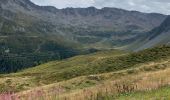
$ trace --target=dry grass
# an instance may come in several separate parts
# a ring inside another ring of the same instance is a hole
[[[170,85],[170,60],[166,60],[168,61],[163,61],[155,63],[156,62],[152,62],[145,64],[141,64],[140,67],[134,69],[130,69],[117,72],[108,73],[104,74],[87,76],[84,76],[66,81],[64,82],[57,83],[37,88],[32,90],[21,92],[15,95],[19,95],[24,98],[28,98],[31,94],[33,98],[34,96],[34,100],[44,100],[57,100],[55,99],[64,100],[95,100],[101,98],[102,96],[113,95],[124,93],[128,93],[136,91],[147,91],[157,89],[161,87]],[[83,80],[87,80],[89,78],[91,79],[95,78],[94,79],[97,77],[102,77],[105,79],[100,82],[101,83],[94,86],[93,86],[81,89],[82,88],[77,89],[73,89],[69,91],[62,87],[64,86],[71,83],[75,81],[79,82]],[[37,97],[37,95],[41,95],[41,98]]]
[[[166,86],[170,84],[170,64],[169,51],[168,53],[169,48],[161,50],[161,48],[150,50],[147,52],[143,51],[143,52],[122,56],[116,53],[113,58],[106,58],[110,53],[105,57],[104,54],[95,55],[81,56],[75,57],[58,62],[53,63],[53,62],[40,66],[30,69],[24,71],[19,73],[2,76],[1,75],[1,79],[8,85],[5,84],[1,86],[1,88],[11,86],[17,86],[17,90],[22,90],[26,89],[24,82],[30,82],[28,87],[32,87],[33,88],[27,91],[23,91],[18,93],[14,93],[10,91],[3,95],[13,98],[17,98],[25,100],[29,100],[31,96],[31,100],[57,100],[55,99],[64,100],[97,100],[106,97],[110,95],[117,95],[121,94],[134,92],[139,91],[147,91],[157,89],[163,86]],[[11,83],[11,78],[15,84]],[[18,87],[18,83],[22,83]],[[4,90],[12,90],[8,88]],[[149,56],[148,53],[152,53]],[[46,85],[49,83],[51,85]],[[36,87],[34,90],[33,87]],[[64,76],[68,76],[68,78]]]

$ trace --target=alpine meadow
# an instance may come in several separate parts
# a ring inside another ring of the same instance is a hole
[[[170,100],[170,13],[168,7],[170,10],[170,1],[152,0],[148,1],[144,0],[122,0],[122,2],[119,0],[86,0],[88,1],[80,0],[41,0],[0,0],[0,100]]]

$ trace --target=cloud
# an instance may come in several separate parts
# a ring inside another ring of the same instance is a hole
[[[144,12],[154,12],[166,14],[170,14],[170,0],[30,0],[37,4],[42,5],[49,5],[54,6],[58,8],[75,7],[85,7],[94,6],[98,8],[107,7],[113,7],[125,9],[130,10],[136,10]]]

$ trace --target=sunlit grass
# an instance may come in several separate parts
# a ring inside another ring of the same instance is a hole
[[[146,50],[136,53],[129,54],[122,52],[118,51],[102,52],[97,53],[88,55],[84,55],[75,57],[61,61],[55,61],[22,71],[21,72],[7,75],[2,75],[0,78],[0,84],[2,93],[7,92],[5,95],[14,95],[14,94],[23,98],[23,100],[31,96],[36,98],[33,99],[42,100],[37,97],[37,92],[42,97],[48,100],[56,100],[56,98],[63,100],[86,100],[87,96],[89,100],[94,100],[99,99],[103,100],[103,98],[114,98],[122,94],[128,94],[135,93],[139,91],[148,91],[158,89],[164,86],[169,85],[170,81],[170,65],[170,60],[169,62],[170,56],[170,47],[157,47],[157,48]]]

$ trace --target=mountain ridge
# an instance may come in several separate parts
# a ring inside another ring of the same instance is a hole
[[[94,7],[82,8],[72,8],[58,9],[54,7],[50,6],[39,6],[33,3],[29,0],[9,0],[5,1],[1,0],[0,2],[9,2],[7,3],[1,3],[0,9],[2,13],[0,14],[1,18],[6,18],[4,19],[9,20],[8,23],[15,23],[8,26],[8,31],[10,30],[10,34],[23,33],[30,36],[31,35],[35,36],[36,35],[57,35],[58,37],[62,37],[66,40],[70,40],[70,42],[81,44],[85,46],[85,47],[90,45],[90,47],[102,48],[102,46],[107,46],[108,48],[112,48],[116,46],[120,46],[125,45],[132,43],[139,38],[141,34],[147,32],[160,25],[167,15],[158,14],[154,13],[143,13],[136,11],[129,11],[121,9],[115,8],[110,8],[106,7],[101,9],[98,9]],[[0,33],[9,33],[9,32],[4,31]],[[3,22],[2,25],[3,27]]]

